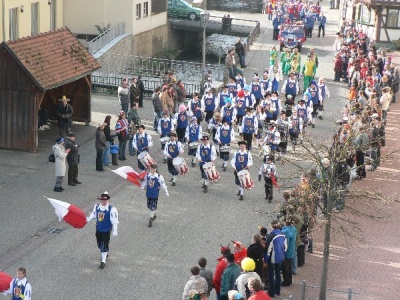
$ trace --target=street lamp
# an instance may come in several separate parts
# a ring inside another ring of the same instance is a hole
[[[203,76],[206,72],[205,64],[206,58],[206,28],[208,21],[210,17],[210,13],[207,11],[202,11],[204,12],[200,13],[200,18],[201,24],[203,27],[203,40],[202,59],[202,68]]]

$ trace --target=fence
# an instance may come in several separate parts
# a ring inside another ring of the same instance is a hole
[[[122,74],[109,74],[108,76],[98,75],[92,74],[91,78],[92,84],[92,92],[97,93],[109,93],[116,94],[118,87],[121,82],[122,78],[127,77],[129,78],[129,76]],[[163,83],[161,78],[142,78],[146,93],[152,93],[156,88],[161,86]],[[184,83],[185,90],[188,97],[193,94],[193,92],[200,90],[200,82],[196,84],[194,83]]]
[[[95,53],[103,47],[109,42],[115,38],[125,33],[125,24],[123,21],[122,23],[118,23],[118,24],[109,28],[98,36],[92,40],[88,43],[88,49],[91,54]]]
[[[347,300],[351,300],[352,299],[352,295],[359,295],[359,293],[353,292],[351,288],[349,288],[346,290],[339,289],[333,288],[327,288],[327,291],[335,292],[336,293],[347,294]],[[318,289],[321,287],[313,285],[306,284],[306,281],[304,280],[300,283],[297,284],[301,286],[301,298],[299,299],[304,300],[308,299],[310,298],[306,298],[306,287]]]

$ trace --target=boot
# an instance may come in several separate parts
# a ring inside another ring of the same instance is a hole
[[[112,165],[118,165],[118,163],[117,154],[112,154]]]
[[[61,187],[55,187],[54,190],[56,192],[61,192],[63,191],[59,188]]]
[[[69,173],[68,175],[68,185],[72,186],[76,186],[76,185],[73,181],[72,177],[72,173],[71,176]]]

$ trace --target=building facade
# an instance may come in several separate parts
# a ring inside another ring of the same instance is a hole
[[[75,34],[99,35],[99,32],[96,25],[102,28],[109,26],[115,26],[123,22],[125,23],[125,32],[133,35],[133,40],[132,47],[128,54],[143,56],[152,56],[167,49],[168,45],[167,1],[167,0],[86,0],[69,0],[64,2],[63,17],[65,25]]]
[[[341,2],[341,17],[350,20],[354,20],[358,29],[362,29],[370,39],[378,43],[387,43],[400,38],[400,0],[345,0]]]
[[[63,0],[1,0],[0,11],[0,41],[7,41],[38,34],[44,32],[55,30],[63,26],[62,14],[63,4]]]

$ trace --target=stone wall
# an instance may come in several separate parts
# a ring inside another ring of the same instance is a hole
[[[137,56],[151,57],[161,52],[163,52],[169,48],[169,29],[167,24],[162,26],[161,26],[137,35],[134,37],[133,54]]]
[[[129,35],[122,39],[110,48],[103,52],[97,59],[102,67],[100,70],[101,72],[110,73],[127,73],[127,69],[129,68],[129,59],[133,52],[133,48],[134,40],[132,35]]]

